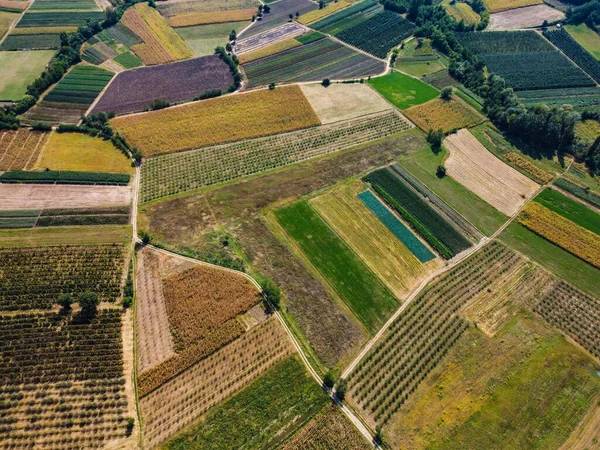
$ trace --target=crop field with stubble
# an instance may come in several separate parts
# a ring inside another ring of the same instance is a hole
[[[403,112],[411,121],[424,131],[441,129],[445,132],[461,128],[466,128],[477,125],[485,121],[485,118],[476,111],[461,100],[457,98],[449,100],[444,100],[436,98],[425,103],[415,106],[405,110]]]

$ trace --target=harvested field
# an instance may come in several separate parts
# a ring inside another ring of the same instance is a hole
[[[205,0],[201,2],[193,0],[170,0],[157,2],[157,7],[161,14],[168,17],[197,12],[209,12],[254,9],[256,13],[259,2],[256,0],[229,0],[225,1],[215,0]]]
[[[312,23],[351,5],[352,3],[347,0],[339,0],[339,1],[327,3],[323,8],[317,10],[311,11],[299,17],[298,22],[305,25]]]
[[[38,157],[48,140],[50,133],[35,131],[28,129],[20,129],[16,131],[0,131],[0,171],[19,170],[27,170],[33,168]]]
[[[240,10],[233,10],[206,12],[197,12],[179,15],[167,18],[167,22],[174,28],[207,24],[224,23],[243,21],[251,20],[257,13],[257,9],[253,8]]]
[[[445,164],[449,175],[470,190],[500,211],[508,216],[515,214],[521,207],[538,189],[539,185],[491,154],[468,130],[460,130],[455,134],[449,135],[442,143],[449,150],[450,155]]]
[[[506,160],[516,167],[527,173],[530,177],[536,181],[541,184],[545,184],[550,182],[555,177],[552,174],[540,168],[531,162],[520,154],[516,152],[509,152],[503,155]]]
[[[0,0],[0,8],[11,9],[17,9],[22,11],[26,9],[28,5],[28,1],[14,0]]]
[[[392,106],[379,96],[375,91],[364,84],[333,84],[325,88],[320,84],[309,84],[301,86],[302,91],[309,101],[313,109],[323,124],[331,123],[350,119],[392,109]]]
[[[2,68],[2,76],[0,79],[0,100],[4,101],[13,100],[19,100],[25,95],[28,85],[32,83],[34,79],[38,77],[53,56],[55,52],[47,50],[42,50],[38,51],[0,51],[0,65]]]
[[[100,226],[80,226],[76,228],[69,226],[37,228],[33,229],[22,229],[0,230],[0,247],[9,248],[78,245],[96,245],[118,243],[125,244],[131,242],[132,228],[130,225],[102,225]]]
[[[238,59],[240,64],[244,64],[282,52],[302,45],[300,42],[292,37],[290,37],[269,45],[256,50],[250,51],[246,53],[240,55]]]
[[[252,36],[247,38],[237,40],[233,49],[236,54],[241,55],[248,52],[252,52],[265,47],[269,46],[285,39],[294,37],[305,33],[306,28],[301,26],[294,22],[290,22],[277,27]]]
[[[185,428],[219,404],[251,383],[270,368],[293,352],[293,348],[285,332],[274,316],[255,326],[236,340],[204,359],[142,398],[140,404],[144,425],[145,444],[151,448],[172,437],[179,431]]]
[[[487,10],[491,13],[495,13],[508,10],[514,9],[518,9],[529,6],[543,4],[543,0],[484,0],[484,4]]]
[[[11,184],[0,184],[0,210],[30,209],[61,208],[94,207],[127,205],[131,203],[131,191],[129,186],[97,186],[75,185]]]
[[[460,100],[456,98],[448,101],[437,98],[421,105],[414,106],[404,111],[405,115],[420,128],[424,131],[441,129],[445,132],[455,129],[466,128],[479,124],[486,120],[483,116]]]
[[[541,25],[546,20],[550,23],[562,19],[566,16],[560,11],[544,4],[515,9],[497,13],[490,15],[490,21],[487,30],[491,31],[512,30],[536,27]]]
[[[308,0],[280,0],[269,5],[271,9],[269,13],[263,14],[262,20],[256,21],[242,34],[241,38],[245,39],[281,25],[289,22],[289,14],[295,15],[298,11],[301,17],[308,12],[318,9],[318,4]]]
[[[112,125],[147,156],[176,152],[212,145],[274,134],[320,125],[318,118],[298,86],[289,87],[206,100],[187,105],[111,120]]]
[[[213,55],[151,67],[140,68],[119,73],[94,107],[93,112],[103,111],[124,114],[149,109],[152,102],[159,99],[174,103],[188,101],[209,90],[219,89],[225,92],[233,83],[233,78],[228,66],[217,55]],[[171,80],[179,80],[172,84]]]

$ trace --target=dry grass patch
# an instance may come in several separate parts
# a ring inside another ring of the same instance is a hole
[[[202,12],[211,13],[219,11],[241,10],[252,9],[257,12],[258,0],[229,0],[225,1],[219,0],[205,0],[201,1],[193,0],[169,0],[167,1],[161,1],[157,2],[157,8],[164,17],[169,17],[197,12]]]
[[[471,127],[484,122],[485,118],[476,111],[457,98],[447,101],[437,98],[426,103],[412,107],[402,112],[420,128],[425,131],[432,129],[442,129],[445,133],[454,129]]]
[[[251,9],[219,11],[205,12],[196,12],[169,17],[166,21],[173,27],[183,27],[206,24],[223,23],[243,21],[250,20],[257,12],[256,7]]]
[[[324,17],[349,6],[353,3],[347,0],[339,0],[336,2],[332,2],[327,4],[321,9],[314,10],[300,16],[297,20],[300,23],[305,25],[316,21]]]
[[[63,32],[68,33],[76,32],[78,27],[72,26],[64,26],[62,27],[35,27],[19,28],[15,28],[11,31],[10,35],[28,35],[51,34],[59,34]]]
[[[187,150],[201,147],[280,133],[319,125],[320,121],[299,87],[293,86],[271,90],[263,90],[240,95],[233,95],[131,116],[119,117],[112,120],[112,125],[127,138],[129,142],[143,151],[148,156]]]
[[[540,186],[490,153],[468,130],[460,130],[455,134],[449,135],[442,143],[451,153],[445,163],[449,175],[471,191],[503,213],[509,216],[514,215],[526,201],[533,196]]]
[[[544,184],[548,183],[554,179],[554,175],[542,169],[525,158],[517,152],[512,151],[510,152],[506,153],[502,156],[510,162],[515,166],[531,175],[534,179]]]
[[[332,84],[326,88],[319,84],[301,85],[302,92],[303,92],[323,124],[332,123],[378,112],[393,109],[393,107],[386,101],[374,90],[366,84]]]
[[[78,133],[52,133],[52,134],[34,169],[48,169],[62,171],[83,171],[117,173],[133,173],[134,169],[131,165],[131,161],[108,141]]]
[[[240,65],[246,63],[276,54],[302,45],[300,42],[293,38],[288,38],[283,40],[259,49],[242,54],[238,57]]]
[[[28,2],[26,1],[4,0],[0,0],[0,7],[4,8],[15,9],[24,10],[28,7]]]
[[[484,0],[484,4],[487,10],[491,13],[495,13],[512,9],[518,8],[522,8],[528,6],[543,4],[543,0]]]
[[[538,5],[506,11],[490,15],[490,22],[487,30],[493,31],[504,30],[513,30],[540,26],[546,19],[549,23],[565,18],[564,13],[545,4]]]
[[[20,129],[15,131],[0,131],[0,171],[19,170],[26,170],[32,168],[47,140],[51,133],[32,131],[28,129]]]

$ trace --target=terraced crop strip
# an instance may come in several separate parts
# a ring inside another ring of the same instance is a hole
[[[77,316],[52,313],[27,313],[15,315],[0,316],[0,403],[2,407],[0,442],[1,448],[50,448],[54,449],[95,448],[102,447],[107,441],[125,437],[127,403],[124,388],[122,347],[121,342],[121,311],[117,309],[99,311],[92,320]]]
[[[544,32],[544,36],[560,49],[567,56],[592,77],[595,81],[600,83],[600,62],[586,50],[574,39],[570,35],[564,28],[562,28],[557,30]]]
[[[213,407],[243,388],[271,367],[293,352],[293,348],[285,332],[275,317],[271,317],[253,328],[236,340],[196,364],[150,393],[141,398],[140,403],[144,425],[145,444],[150,448],[173,436],[176,432],[188,426]]]
[[[421,293],[392,324],[379,343],[359,364],[348,379],[349,391],[352,398],[376,424],[385,424],[399,409],[427,376],[440,362],[468,327],[467,322],[457,315],[458,310],[472,298],[490,287],[505,273],[524,260],[500,244],[493,242],[428,285]]]
[[[585,88],[575,88],[555,89],[543,90],[521,91],[517,93],[522,102],[527,106],[533,106],[537,104],[546,104],[550,106],[568,104],[579,110],[595,106],[600,105],[600,88],[594,87],[589,87]]]
[[[140,191],[140,201],[145,202],[158,198],[215,184],[234,180],[241,177],[306,160],[402,132],[411,126],[401,115],[394,112],[383,113],[289,133],[175,154],[151,158],[142,165],[142,179]]]
[[[78,246],[0,249],[0,310],[46,309],[55,304],[60,293],[68,293],[79,294],[86,290],[92,290],[98,293],[103,301],[114,301],[120,294],[124,255],[124,246],[115,244],[114,245]]]
[[[334,13],[349,6],[351,6],[351,2],[347,0],[339,0],[335,2],[330,2],[326,4],[323,8],[316,10],[310,12],[302,15],[298,20],[298,22],[305,25],[316,21],[324,17]]]
[[[46,12],[26,12],[16,26],[18,28],[47,27],[53,27],[78,26],[85,25],[87,20],[96,20],[101,21],[104,17],[104,13],[101,11],[50,11]]]
[[[23,34],[15,33],[14,28],[13,31],[10,35],[6,36],[0,47],[0,51],[31,50],[39,50],[58,49],[60,46],[60,38],[59,34]],[[30,30],[25,28],[24,28],[18,30]]]
[[[571,194],[592,205],[600,208],[600,195],[599,195],[584,187],[567,179],[563,178],[559,178],[553,183],[561,189]]]
[[[50,133],[35,131],[23,128],[16,131],[0,131],[0,171],[18,170],[31,169],[35,163],[41,151],[48,140]]]
[[[254,87],[268,84],[272,82],[278,83],[304,81],[317,81],[325,78],[336,79],[346,79],[361,78],[382,73],[386,67],[383,62],[357,52],[337,42],[327,39],[320,40],[268,57],[248,63],[243,66],[248,78],[248,87]]]
[[[377,14],[384,9],[376,2],[372,0],[366,0],[342,10],[311,24],[311,28],[327,34],[335,35],[352,26],[357,23]]]

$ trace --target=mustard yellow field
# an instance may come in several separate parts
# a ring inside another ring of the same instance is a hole
[[[485,119],[483,116],[460,100],[456,98],[447,101],[437,98],[426,103],[409,108],[403,112],[411,121],[424,131],[441,129],[445,132],[455,129],[466,128],[482,123]]]

